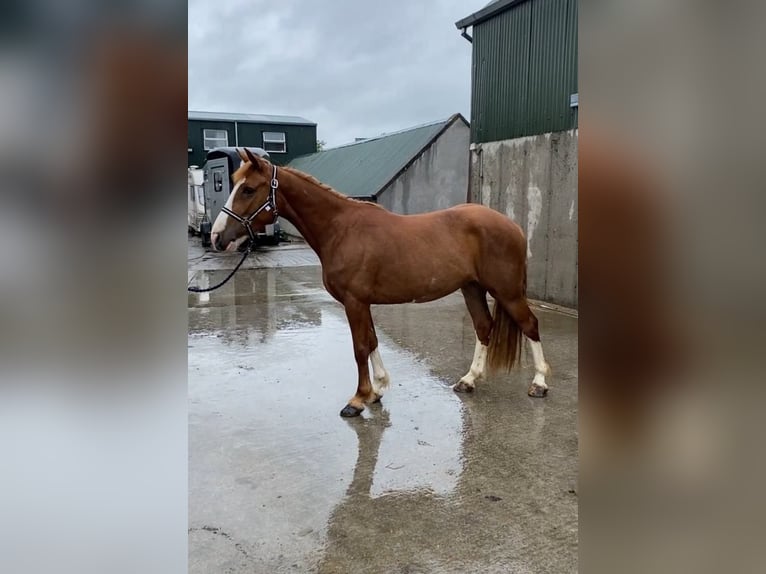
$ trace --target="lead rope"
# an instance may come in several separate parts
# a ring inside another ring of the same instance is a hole
[[[252,243],[249,243],[247,250],[244,253],[240,261],[230,273],[227,277],[217,284],[211,287],[206,288],[194,287],[189,287],[187,283],[187,291],[190,292],[200,293],[213,291],[221,287],[229,281],[234,275],[242,265],[247,257],[250,253],[252,249]]]
[[[249,218],[243,218],[224,207],[222,210],[239,222],[246,228],[249,236],[248,246],[239,262],[226,278],[214,286],[206,288],[192,287],[187,286],[187,291],[190,292],[200,293],[213,291],[225,285],[234,275],[242,265],[247,257],[251,252],[255,242],[255,236],[250,225],[252,221],[262,210],[273,211],[273,218],[276,223],[278,216],[276,201],[276,191],[278,187],[277,172],[277,166],[274,164],[270,186],[270,190],[268,200],[254,213]]]

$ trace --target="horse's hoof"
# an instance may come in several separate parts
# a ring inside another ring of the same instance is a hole
[[[371,404],[378,404],[381,402],[382,396],[383,395],[375,394],[375,397]]]
[[[548,392],[548,388],[539,386],[534,384],[531,384],[528,390],[528,396],[536,398],[541,398],[546,396]]]
[[[453,391],[460,393],[472,393],[475,389],[474,385],[469,384],[461,380],[452,387]]]
[[[340,416],[345,417],[355,417],[360,415],[363,410],[355,407],[349,404],[347,404],[340,412]]]

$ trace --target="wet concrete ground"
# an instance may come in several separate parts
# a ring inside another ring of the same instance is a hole
[[[189,294],[189,572],[453,573],[474,572],[564,573],[577,571],[577,318],[536,308],[547,359],[553,370],[546,399],[530,399],[525,392],[534,372],[529,351],[523,352],[522,368],[479,384],[472,395],[456,395],[449,387],[468,369],[475,344],[469,317],[459,293],[430,304],[374,307],[373,311],[383,359],[393,384],[381,403],[354,420],[337,416],[357,385],[350,333],[341,307],[323,290],[319,266],[281,266],[313,256],[298,245],[261,254],[268,269],[242,269],[228,285],[210,294]],[[203,265],[189,271],[194,283],[219,281],[240,258],[208,254]]]

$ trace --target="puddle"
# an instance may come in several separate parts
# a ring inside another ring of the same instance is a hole
[[[399,349],[385,334],[379,332],[379,347],[393,386],[380,405],[369,407],[359,419],[345,420],[337,414],[356,389],[356,372],[350,332],[342,308],[314,284],[313,272],[293,270],[265,270],[239,273],[228,290],[190,297],[189,321],[190,523],[217,524],[208,503],[199,504],[209,491],[218,491],[216,504],[236,507],[243,528],[256,540],[287,540],[297,531],[311,530],[312,536],[301,536],[315,542],[325,534],[331,511],[349,491],[375,497],[420,490],[444,497],[454,490],[461,472],[462,403],[445,382],[432,374],[426,364],[408,351]],[[220,520],[232,525],[229,513],[216,511]]]
[[[523,358],[519,371],[487,380],[471,395],[455,395],[449,386],[466,371],[473,353],[474,338],[471,323],[459,294],[429,304],[376,307],[372,308],[383,361],[392,381],[382,405],[371,406],[357,419],[342,419],[338,413],[356,389],[356,372],[350,332],[341,306],[323,290],[319,267],[241,270],[230,283],[214,293],[189,295],[189,495],[190,571],[336,572],[354,570],[363,555],[371,571],[498,572],[511,563],[516,571],[571,571],[577,556],[577,500],[568,493],[577,483],[577,319],[543,311],[538,311],[547,359],[555,370],[546,400],[529,399],[525,390],[534,373],[530,357]],[[198,284],[213,283],[226,276],[224,271],[198,272]],[[542,540],[547,551],[538,552]]]

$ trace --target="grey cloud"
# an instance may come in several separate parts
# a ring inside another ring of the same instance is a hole
[[[318,137],[334,145],[442,118],[456,112],[469,115],[471,47],[455,28],[453,22],[485,5],[487,0],[443,0],[424,2],[397,0],[384,2],[286,0],[279,2],[252,0],[189,0],[189,109],[300,115],[318,122]]]

